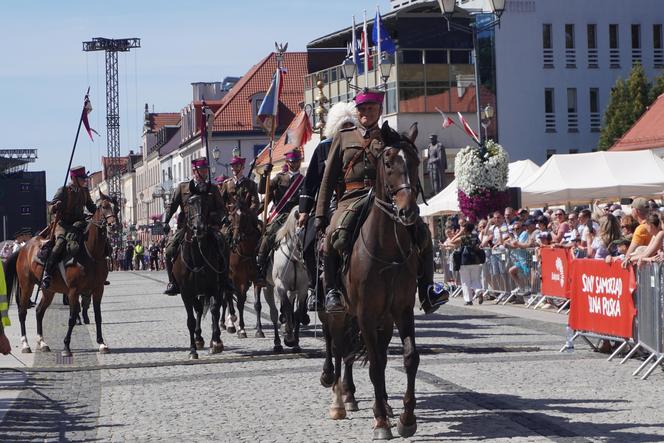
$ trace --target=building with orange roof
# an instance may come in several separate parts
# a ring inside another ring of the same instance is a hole
[[[656,155],[664,158],[664,93],[653,102],[649,108],[634,124],[609,150],[612,151],[629,151],[644,150],[648,149],[653,150]]]

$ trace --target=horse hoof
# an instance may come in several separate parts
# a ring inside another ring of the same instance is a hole
[[[30,347],[25,347],[23,348],[22,348],[21,352],[24,353],[32,353],[32,351]]]
[[[198,358],[198,354],[195,352],[191,352],[189,355],[189,360],[197,360]]]
[[[357,401],[353,400],[354,401],[346,402],[344,403],[345,409],[352,412],[359,411],[359,409]]]
[[[297,341],[293,335],[288,335],[284,337],[284,344],[288,347],[292,347],[297,346],[298,342]]]
[[[417,428],[417,424],[415,421],[413,424],[409,425],[405,425],[402,423],[401,416],[397,422],[397,431],[400,436],[406,438],[408,438],[412,436],[416,433]]]
[[[321,375],[320,380],[321,385],[326,388],[330,388],[333,386],[334,380],[334,375],[331,373],[327,373],[323,372]]]
[[[292,352],[295,353],[300,353],[302,350],[300,346],[298,345],[294,345],[292,348]]]
[[[72,352],[68,350],[64,350],[61,352],[61,356],[64,357],[72,357]]]
[[[210,355],[217,354],[223,352],[224,347],[222,342],[212,342],[209,349],[209,353]]]
[[[239,330],[237,333],[238,338],[242,339],[247,338],[247,336],[246,331],[242,330]]]
[[[345,419],[347,415],[346,410],[345,408],[335,407],[330,407],[329,411],[330,417],[333,420],[338,420]]]
[[[256,331],[255,334],[255,338],[265,338],[265,334],[261,331]]]
[[[273,352],[278,353],[284,352],[283,351],[283,347],[280,345],[274,345],[273,350]]]
[[[51,352],[51,350],[49,346],[48,345],[44,345],[40,347],[37,349],[41,352]]]
[[[222,330],[226,330],[226,325],[223,323],[220,324],[220,329]]]
[[[236,328],[233,326],[231,326],[227,328],[227,332],[230,334],[232,334],[236,333]]]
[[[301,320],[301,324],[305,326],[309,325],[311,320],[309,315],[305,313],[305,315],[304,313]]]
[[[385,408],[387,417],[392,418],[394,417],[394,413],[392,408],[386,401],[385,403]]]
[[[195,342],[196,350],[203,350],[205,346],[205,345],[204,341],[200,340]]]
[[[374,429],[373,434],[373,440],[389,440],[393,438],[393,436],[390,428],[378,427]]]
[[[97,351],[101,354],[108,354],[110,351],[108,347],[104,344],[101,344],[99,347],[99,351]]]

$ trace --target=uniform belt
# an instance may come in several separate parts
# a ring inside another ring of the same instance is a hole
[[[363,180],[359,181],[355,181],[347,182],[345,183],[345,187],[346,191],[350,191],[354,190],[361,189],[368,187],[373,187],[374,185],[374,181],[372,180]]]

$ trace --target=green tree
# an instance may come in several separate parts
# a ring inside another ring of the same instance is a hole
[[[618,78],[611,92],[609,105],[607,107],[604,114],[604,124],[601,130],[598,145],[598,149],[605,150],[612,146],[617,139],[630,127],[633,122],[631,120],[633,105],[630,100],[629,91],[627,84],[622,78]]]
[[[652,104],[660,95],[664,94],[664,70],[661,74],[654,79],[651,88],[649,98],[649,103]]]
[[[643,67],[640,63],[636,63],[633,67],[627,81],[627,85],[629,96],[628,100],[632,103],[629,106],[630,110],[629,117],[630,122],[629,127],[642,115],[650,104],[649,97],[650,85]]]

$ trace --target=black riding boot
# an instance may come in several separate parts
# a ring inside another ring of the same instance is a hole
[[[305,265],[309,279],[309,284],[307,300],[307,310],[310,312],[315,312],[322,309],[324,305],[324,300],[322,296],[323,292],[321,291],[316,291],[319,278],[318,273],[318,263],[315,251],[318,245],[315,240],[311,244],[307,245],[304,251],[304,257]]]
[[[173,275],[173,264],[171,259],[167,257],[165,261],[166,268],[168,277],[169,278],[169,282],[165,291],[164,290],[164,294],[171,295],[173,296],[179,294],[180,290],[177,284]]]
[[[44,265],[44,273],[42,278],[41,285],[42,289],[47,289],[50,285],[54,271],[59,260],[63,249],[64,249],[64,245],[56,244],[51,251]]]
[[[420,275],[418,279],[418,295],[421,307],[426,314],[430,314],[434,312],[441,306],[449,301],[449,292],[443,289],[437,289],[433,279],[434,273],[433,248],[427,248],[421,252],[420,268]]]
[[[266,271],[269,252],[269,249],[266,243],[267,243],[264,238],[261,243],[257,257],[257,267],[256,280],[254,281],[255,285],[260,286],[266,286]]]
[[[335,313],[344,312],[344,307],[341,300],[342,295],[338,288],[338,276],[340,256],[335,251],[328,251],[325,257],[325,263],[324,268],[327,291],[325,298],[325,311],[328,313]]]

